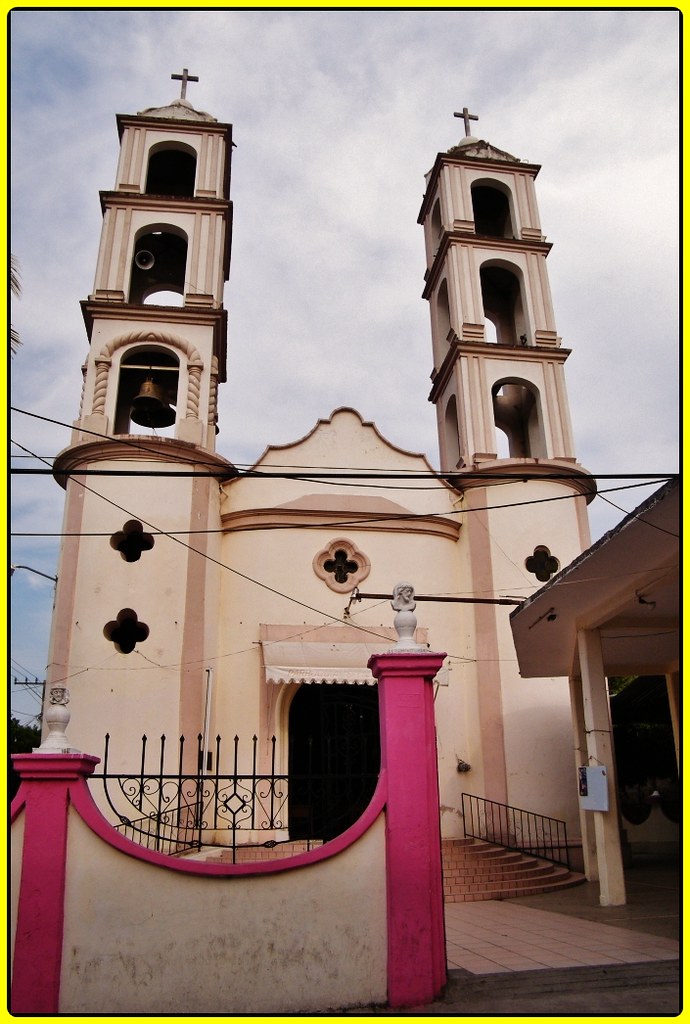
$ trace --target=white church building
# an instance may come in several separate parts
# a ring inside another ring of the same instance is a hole
[[[362,810],[353,789],[340,786],[355,764],[375,776],[378,754],[376,683],[366,663],[392,644],[390,594],[401,579],[415,585],[419,642],[448,656],[434,686],[442,836],[463,836],[462,793],[565,820],[574,841],[580,832],[568,678],[521,678],[509,620],[510,611],[590,545],[586,505],[596,493],[595,479],[577,462],[563,368],[569,353],[558,335],[546,268],[550,246],[540,223],[535,184],[539,168],[472,136],[464,110],[466,134],[458,145],[434,158],[419,216],[424,238],[423,296],[430,305],[429,362],[419,368],[419,388],[428,388],[437,412],[440,459],[437,469],[424,454],[405,451],[352,408],[325,410],[306,436],[266,450],[251,471],[237,470],[219,451],[218,388],[242,386],[226,377],[227,313],[222,302],[232,243],[231,126],[193,107],[184,95],[166,106],[117,117],[121,151],[112,190],[101,193],[103,224],[93,289],[82,305],[88,341],[82,398],[70,443],[55,460],[54,475],[67,492],[47,681],[46,712],[69,701],[69,742],[77,750],[101,756],[109,733],[109,771],[138,772],[142,742],[165,735],[173,752],[184,735],[184,770],[218,771],[218,735],[228,758],[237,735],[239,763],[301,776],[310,767],[334,786],[294,798],[276,838],[309,838],[309,820],[326,839]],[[341,820],[330,809],[343,798],[351,807]]]

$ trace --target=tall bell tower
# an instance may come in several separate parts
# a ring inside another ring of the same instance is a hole
[[[60,683],[71,690],[71,739],[90,754],[102,751],[104,723],[117,732],[134,705],[128,699],[136,692],[137,721],[123,729],[123,741],[142,731],[193,736],[200,732],[204,710],[204,669],[216,641],[217,615],[204,612],[217,604],[218,574],[219,482],[233,475],[233,466],[215,453],[218,384],[225,380],[227,315],[223,307],[223,286],[229,274],[233,209],[229,198],[232,143],[232,127],[193,107],[186,97],[187,83],[199,80],[183,69],[180,96],[167,105],[117,117],[120,151],[114,189],[100,194],[103,220],[93,291],[81,305],[89,341],[80,411],[69,444],[53,465],[56,478],[66,489],[65,526],[49,660],[48,690]]]
[[[451,471],[490,466],[498,459],[575,461],[563,366],[569,354],[557,334],[545,259],[551,248],[541,231],[534,184],[540,167],[522,161],[469,134],[469,119],[477,119],[464,108],[467,137],[446,153],[439,154],[427,178],[427,188],[419,219],[424,226],[427,261],[425,296],[430,302],[434,364],[431,400],[437,408],[442,470]]]
[[[426,265],[424,296],[430,304],[433,357],[431,400],[436,406],[441,472],[462,493],[464,574],[458,589],[485,598],[508,596],[526,597],[590,544],[586,505],[596,493],[595,481],[576,461],[563,366],[569,354],[557,334],[546,263],[550,248],[541,228],[535,188],[539,167],[521,160],[470,134],[470,122],[479,119],[465,107],[459,115],[465,123],[465,137],[447,152],[438,154],[426,178],[426,190],[419,216],[425,235]],[[482,755],[487,798],[520,806],[535,806],[535,795],[522,789],[526,777],[539,778],[539,752],[520,739],[519,724],[532,687],[534,707],[547,708],[553,696],[553,715],[567,713],[567,682],[553,680],[551,688],[519,679],[509,624],[503,609],[476,604],[471,625],[477,674],[476,698],[482,735]],[[543,806],[553,806],[552,797],[545,797]]]

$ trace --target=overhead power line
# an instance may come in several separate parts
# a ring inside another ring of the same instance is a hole
[[[415,513],[411,511],[404,513],[390,513],[364,518],[350,518],[333,520],[325,522],[289,524],[285,523],[251,525],[242,527],[242,532],[270,532],[276,530],[301,530],[338,529],[348,527],[360,527],[384,522],[426,520],[500,509],[507,509],[558,501],[573,500],[582,496],[576,493],[568,494],[488,506],[478,506],[470,508],[453,509],[442,512]],[[112,537],[112,531],[86,532],[11,532],[10,537]],[[189,536],[223,534],[229,532],[227,528],[221,527],[212,529],[167,531],[151,529],[153,535],[182,536]],[[652,481],[644,481],[596,491],[598,497],[603,497],[605,493],[610,493],[638,488]]]
[[[25,468],[15,467],[10,470],[12,475],[46,475],[70,477],[74,476],[214,478],[289,479],[307,482],[326,480],[439,480],[513,480],[522,482],[564,480],[581,480],[587,475],[600,479],[665,480],[676,478],[678,474],[662,473],[611,473],[589,474],[566,471],[544,473],[534,476],[530,472],[508,471],[497,473],[484,471],[397,473],[385,471],[335,470],[309,472],[257,470],[239,470],[229,473],[222,467],[209,471],[199,470],[84,469]]]
[[[289,471],[282,466],[269,469],[241,468],[229,461],[227,467],[218,466],[202,449],[195,449],[193,459],[188,460],[175,453],[165,455],[172,462],[192,462],[213,465],[211,470],[146,470],[54,470],[50,467],[43,469],[17,467],[10,472],[17,475],[86,475],[127,476],[131,475],[197,477],[240,477],[274,479],[320,480],[359,480],[363,479],[402,480],[475,479],[496,478],[484,471],[410,471],[395,473],[382,469],[358,470],[336,467],[295,467]],[[131,437],[120,435],[115,436],[79,427],[80,433],[90,435],[101,440],[114,441],[137,452],[152,454],[149,445]],[[589,473],[596,479],[669,479],[677,477],[678,473]],[[74,425],[12,406],[11,411],[72,430]],[[536,479],[582,479],[583,472],[563,472],[541,475]],[[500,475],[500,479],[531,480],[529,473],[507,472]],[[31,456],[45,462],[52,457]]]

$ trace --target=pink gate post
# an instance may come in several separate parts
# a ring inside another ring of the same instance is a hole
[[[22,862],[14,953],[11,1013],[16,1014],[59,1014],[60,971],[61,972],[68,822],[71,788],[88,777],[99,761],[98,757],[77,753],[33,753],[12,755],[14,767],[21,777],[21,788],[12,805],[12,821],[25,807],[25,817]]]
[[[391,1007],[422,1005],[433,1001],[441,992],[446,982],[446,962],[438,780],[432,680],[444,662],[446,654],[431,653],[411,640],[416,622],[410,612],[414,609],[413,591],[406,604],[397,605],[396,627],[401,638],[392,652],[372,656],[368,664],[373,675],[378,678],[382,765],[388,777],[388,797],[386,815],[386,845],[388,917],[388,1000]],[[411,619],[411,626],[401,628],[402,617]]]

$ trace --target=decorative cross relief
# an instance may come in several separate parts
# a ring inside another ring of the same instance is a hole
[[[340,547],[334,552],[334,556],[331,560],[326,560],[323,564],[325,571],[333,574],[337,583],[346,583],[349,575],[356,573],[360,567],[357,562],[348,558],[347,552]]]
[[[473,120],[478,122],[479,118],[478,115],[470,114],[467,107],[463,107],[462,112],[455,112],[454,117],[460,118],[464,121],[466,138],[471,135],[469,122]]]
[[[525,566],[528,571],[536,576],[540,582],[547,582],[553,575],[559,571],[560,564],[557,558],[552,555],[548,547],[539,544],[534,550],[533,554],[525,560]]]
[[[116,619],[107,623],[103,630],[104,637],[113,643],[119,653],[128,654],[133,651],[137,643],[145,641],[149,635],[149,628],[147,624],[139,620],[136,611],[128,608],[120,610]]]
[[[154,539],[152,535],[143,531],[143,525],[137,520],[130,520],[124,524],[122,530],[113,534],[110,539],[110,546],[120,552],[122,558],[128,562],[138,561],[143,551],[149,551],[154,545]]]
[[[317,554],[313,560],[312,564],[315,574],[332,590],[340,594],[351,593],[369,575],[371,564],[369,558],[351,542],[343,537],[334,540]]]
[[[188,82],[198,82],[199,80],[198,76],[189,75],[187,68],[183,68],[182,74],[172,74],[170,79],[182,81],[180,99],[186,99],[186,88]]]

